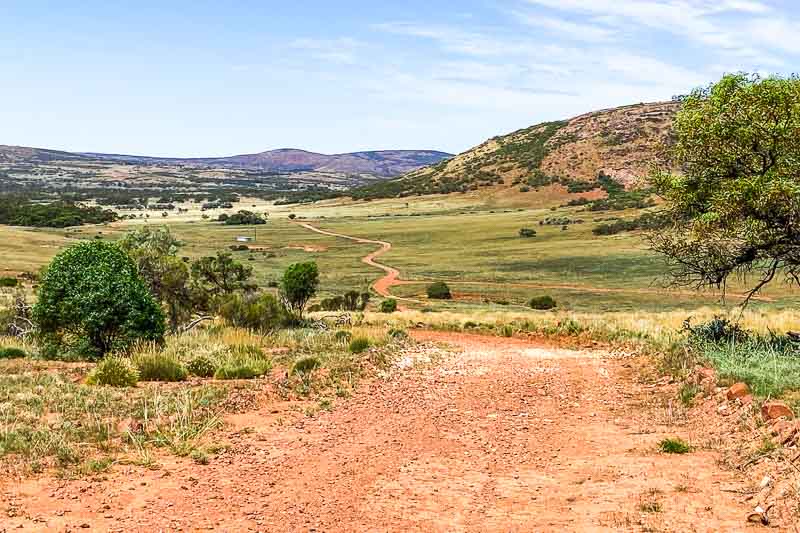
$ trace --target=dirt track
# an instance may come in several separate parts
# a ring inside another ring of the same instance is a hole
[[[390,380],[366,385],[356,396],[313,418],[298,417],[282,422],[268,405],[259,412],[233,417],[226,437],[233,446],[205,467],[183,460],[165,460],[163,471],[118,465],[107,479],[68,481],[49,479],[8,486],[1,492],[4,510],[13,508],[16,517],[0,519],[9,531],[76,530],[81,527],[118,531],[307,531],[330,532],[379,531],[743,531],[745,512],[723,488],[734,481],[716,466],[714,454],[700,451],[682,456],[666,456],[655,451],[658,440],[673,431],[662,426],[664,412],[642,406],[653,399],[653,390],[638,383],[628,362],[601,352],[566,351],[517,340],[442,333],[414,333],[420,341],[445,341],[457,348],[434,368],[397,370]]]
[[[393,286],[430,283],[423,280],[400,280],[400,270],[393,267],[375,261],[376,258],[390,251],[392,247],[391,242],[356,237],[320,229],[308,223],[297,223],[301,226],[311,231],[321,234],[345,239],[360,243],[381,245],[379,249],[363,257],[361,262],[384,271],[385,275],[374,282],[372,287],[380,296],[410,302],[420,302],[414,299],[395,296],[391,294],[390,290]],[[696,291],[663,290],[652,288],[637,288],[631,289],[625,288],[595,287],[567,284],[519,283],[476,281],[470,281],[459,279],[442,279],[450,285],[477,285],[543,289],[577,291],[602,294],[608,293],[623,294],[654,294],[692,296],[698,296]],[[747,295],[727,292],[726,297],[736,299],[746,299]],[[772,302],[774,299],[762,295],[751,297],[756,301]]]
[[[392,249],[392,244],[388,242],[361,238],[332,232],[320,229],[308,223],[297,223],[301,226],[309,230],[320,234],[342,238],[356,242],[366,244],[373,244],[380,245],[379,249],[369,254],[362,258],[362,262],[369,265],[384,271],[386,275],[372,283],[372,287],[380,296],[388,298],[392,296],[389,290],[399,279],[400,271],[394,268],[375,261],[376,258]]]

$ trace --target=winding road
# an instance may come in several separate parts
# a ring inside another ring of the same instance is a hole
[[[299,225],[313,232],[321,234],[345,239],[363,244],[375,244],[381,247],[362,258],[362,262],[368,265],[379,269],[385,272],[385,275],[374,282],[372,286],[373,290],[381,296],[387,298],[396,298],[391,294],[389,290],[392,286],[402,283],[399,279],[400,274],[399,270],[376,261],[376,258],[388,252],[393,248],[391,242],[361,238],[320,229],[308,223],[299,223]],[[410,301],[412,300],[401,298],[397,298]]]
[[[308,230],[320,234],[344,239],[363,244],[373,244],[381,246],[377,250],[363,257],[361,262],[381,270],[386,274],[374,282],[371,286],[379,296],[408,302],[423,303],[419,300],[395,296],[390,291],[392,286],[430,283],[430,280],[400,280],[400,270],[376,261],[378,257],[392,250],[392,242],[363,238],[324,230],[305,222],[296,223]],[[692,291],[668,291],[651,288],[641,288],[633,289],[610,287],[590,287],[578,285],[561,284],[523,283],[477,281],[471,281],[460,279],[443,279],[449,285],[474,285],[497,286],[549,290],[558,290],[579,291],[600,294],[612,293],[631,294],[655,294],[687,296],[696,297],[699,293]],[[774,302],[773,298],[761,295],[753,297],[753,301]],[[744,299],[748,297],[744,294],[727,293],[726,297],[736,299]]]

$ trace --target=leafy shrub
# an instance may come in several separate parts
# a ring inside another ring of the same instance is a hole
[[[198,377],[207,378],[214,376],[217,368],[215,363],[209,358],[205,356],[197,356],[189,361],[187,365],[188,371],[193,375]]]
[[[508,324],[503,326],[502,327],[500,331],[501,336],[506,337],[513,337],[515,330],[513,326]]]
[[[18,286],[18,281],[16,277],[0,277],[0,288],[12,288]]]
[[[219,313],[227,322],[234,326],[263,331],[279,328],[285,325],[287,321],[287,314],[285,309],[274,295],[267,293],[243,294],[236,293],[227,297],[220,306]]]
[[[0,347],[0,359],[14,359],[23,358],[27,357],[27,353],[23,350],[19,348],[15,347]]]
[[[673,454],[685,454],[692,450],[691,448],[686,442],[679,438],[665,438],[659,444],[659,449],[662,453]]]
[[[348,342],[350,341],[352,337],[352,333],[348,331],[344,330],[339,330],[334,334],[334,338],[335,340],[340,342],[345,341],[343,342]]]
[[[139,377],[138,371],[129,359],[116,356],[109,356],[99,362],[89,374],[86,380],[86,384],[93,385],[120,387],[133,387],[137,384]]]
[[[538,234],[537,233],[536,231],[530,228],[521,228],[519,231],[519,236],[523,238],[529,238],[534,237]]]
[[[557,307],[557,303],[551,296],[547,295],[533,297],[529,302],[529,307],[535,310],[549,310],[553,309]]]
[[[188,378],[188,372],[186,368],[176,357],[167,355],[163,353],[150,353],[137,356],[133,361],[136,366],[139,373],[139,379],[142,381],[177,382],[184,381]]]
[[[370,342],[367,338],[359,337],[352,340],[348,348],[350,352],[355,354],[365,352],[370,346]]]
[[[380,307],[380,312],[385,313],[394,313],[397,309],[398,305],[396,299],[386,299],[381,302]]]
[[[294,375],[302,375],[300,376],[308,375],[321,366],[321,361],[316,357],[310,356],[299,359],[292,365],[291,374]]]
[[[32,316],[45,343],[68,347],[81,339],[86,342],[91,356],[101,356],[113,349],[125,350],[138,340],[162,342],[166,326],[164,314],[150,292],[132,260],[118,245],[101,241],[77,243],[58,254],[44,272]]]
[[[427,287],[427,294],[428,298],[433,299],[437,299],[448,300],[452,299],[452,295],[449,286],[444,282],[435,282]]]

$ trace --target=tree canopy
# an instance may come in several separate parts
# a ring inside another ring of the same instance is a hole
[[[677,284],[723,288],[731,275],[740,275],[750,280],[750,297],[781,273],[793,282],[800,283],[800,79],[736,74],[723,77],[718,83],[694,91],[684,99],[674,124],[674,144],[670,151],[671,168],[679,171],[656,170],[650,178],[655,188],[665,201],[665,215],[671,222],[667,227],[650,233],[651,248],[667,256],[671,279]]]
[[[286,308],[297,318],[302,318],[303,312],[308,302],[316,293],[319,283],[319,273],[318,268],[315,262],[305,262],[291,265],[286,269],[280,283],[280,292],[282,300]]]
[[[151,295],[132,260],[117,244],[95,241],[76,244],[58,254],[43,273],[36,303],[32,312],[33,320],[46,343],[58,349],[85,351],[81,355],[101,356],[112,350],[123,350],[138,341],[162,341],[165,330],[164,316],[159,306]]]

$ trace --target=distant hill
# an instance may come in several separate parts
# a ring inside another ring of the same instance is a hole
[[[493,138],[455,157],[409,173],[397,179],[367,186],[354,192],[354,197],[379,197],[475,191],[484,187],[505,188],[518,187],[524,192],[528,189],[559,183],[573,191],[587,188],[580,184],[594,184],[600,175],[626,185],[647,174],[651,165],[662,157],[663,148],[669,140],[672,122],[680,104],[672,102],[662,102],[634,105],[592,112],[568,120],[538,124],[506,135]]]
[[[257,170],[272,172],[292,172],[309,171],[366,174],[384,177],[394,177],[441,161],[452,156],[452,154],[429,150],[396,150],[360,152],[329,155],[294,149],[279,149],[259,153],[225,157],[203,158],[164,158],[113,154],[83,153],[80,156],[109,161],[121,161],[139,164],[158,164],[200,166]]]
[[[73,153],[46,149],[0,145],[0,163],[8,164],[27,163],[47,163],[53,161],[61,161],[90,160],[90,158],[82,155]]]
[[[453,155],[444,152],[429,150],[400,150],[370,151],[329,155],[316,153],[295,149],[283,149],[226,157],[196,158],[172,158],[100,153],[73,153],[46,149],[0,145],[0,163],[10,164],[29,163],[47,163],[57,161],[98,161],[130,163],[144,165],[172,165],[239,169],[269,172],[301,172],[308,171],[350,174],[368,174],[385,178],[398,176],[431,164],[435,164]]]

